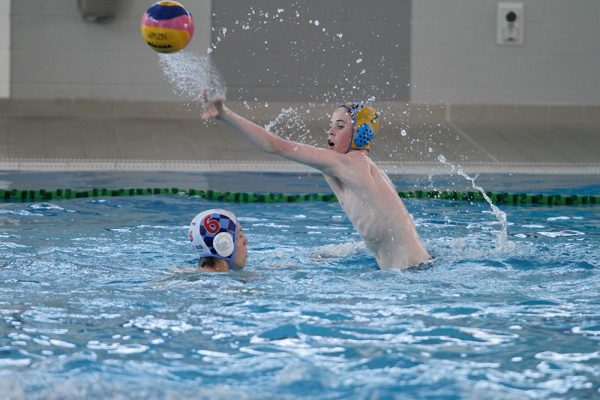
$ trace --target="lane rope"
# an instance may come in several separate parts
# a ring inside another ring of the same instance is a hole
[[[24,190],[16,189],[0,189],[0,202],[33,202],[88,198],[141,196],[156,195],[185,195],[213,201],[248,203],[258,202],[263,203],[276,203],[314,201],[328,202],[338,200],[334,194],[309,193],[294,194],[278,193],[222,192],[211,190],[206,190],[171,188],[122,188],[118,189],[102,188],[92,188],[90,189]],[[600,195],[575,195],[486,192],[487,196],[496,204],[525,205],[533,204],[565,206],[578,205],[591,205],[600,204]],[[413,198],[420,199],[426,198],[448,200],[474,201],[486,201],[480,192],[434,191],[417,190],[415,191],[398,191],[399,198],[407,199]]]

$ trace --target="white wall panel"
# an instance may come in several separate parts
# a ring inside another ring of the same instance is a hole
[[[80,14],[76,0],[12,0],[12,7],[12,96],[16,98],[91,98],[125,100],[167,100],[176,98],[158,63],[159,56],[146,45],[140,35],[139,24],[142,14],[154,1],[140,0],[118,1],[115,18],[107,23],[97,23],[84,20]],[[194,17],[195,29],[194,36],[187,49],[205,55],[211,39],[211,0],[189,1],[185,4]]]
[[[0,4],[0,38],[3,38],[0,41],[0,98],[6,98],[10,97],[10,76],[11,54],[10,50],[11,46],[11,31],[10,8],[11,8],[10,1],[2,1]]]
[[[496,43],[496,13],[498,0],[414,0],[412,9],[411,54],[411,100],[417,102],[480,103],[485,104],[512,103],[559,104],[600,104],[600,4],[599,0],[528,0],[523,2],[525,7],[525,43],[521,46],[501,46]]]

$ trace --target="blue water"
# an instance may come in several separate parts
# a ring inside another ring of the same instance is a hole
[[[600,207],[501,207],[508,214],[508,243],[496,244],[500,225],[485,203],[414,200],[406,202],[427,247],[437,258],[432,265],[409,271],[379,270],[337,203],[253,204],[212,203],[188,197],[166,196],[66,201],[31,204],[0,204],[0,397],[4,399],[64,399],[97,398],[157,399],[202,398],[278,399],[297,398],[342,399],[451,399],[600,398]],[[248,267],[243,272],[208,274],[176,268],[196,263],[186,240],[187,224],[199,210],[216,206],[230,208],[238,214],[249,239]]]

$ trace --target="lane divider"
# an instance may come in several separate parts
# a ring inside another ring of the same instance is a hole
[[[102,188],[86,189],[26,190],[12,189],[8,190],[0,189],[0,202],[31,202],[86,198],[142,196],[153,195],[180,195],[195,196],[206,200],[232,202],[250,203],[254,202],[273,203],[313,201],[320,201],[327,202],[336,200],[336,196],[332,194],[309,193],[297,194],[272,193],[232,192],[222,192],[210,190],[205,190],[170,188],[122,188],[118,189]],[[600,204],[600,195],[560,195],[486,192],[490,199],[496,204],[526,205],[530,204],[553,205],[587,205]],[[484,201],[483,195],[478,192],[432,191],[418,190],[414,191],[398,191],[399,198],[427,198],[447,200],[478,201]]]

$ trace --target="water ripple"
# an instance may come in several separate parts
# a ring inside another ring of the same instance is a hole
[[[291,204],[265,209],[256,204],[230,204],[242,218],[250,243],[248,269],[230,274],[204,274],[193,268],[197,260],[187,246],[185,227],[190,211],[215,205],[195,198],[165,198],[66,201],[60,208],[44,205],[24,210],[21,204],[8,204],[1,212],[0,301],[0,385],[10,398],[216,398],[298,398],[396,398],[400,392],[406,398],[594,398],[600,381],[598,342],[600,331],[596,292],[600,292],[600,266],[597,255],[600,236],[593,209],[528,208],[507,208],[510,239],[508,246],[499,249],[494,242],[498,226],[476,205],[429,202],[409,203],[424,241],[437,260],[427,268],[405,271],[379,270],[337,205]],[[545,236],[539,232],[561,232],[567,235]],[[318,227],[322,234],[306,235]],[[42,221],[45,229],[31,229]],[[322,221],[332,222],[326,232]]]

